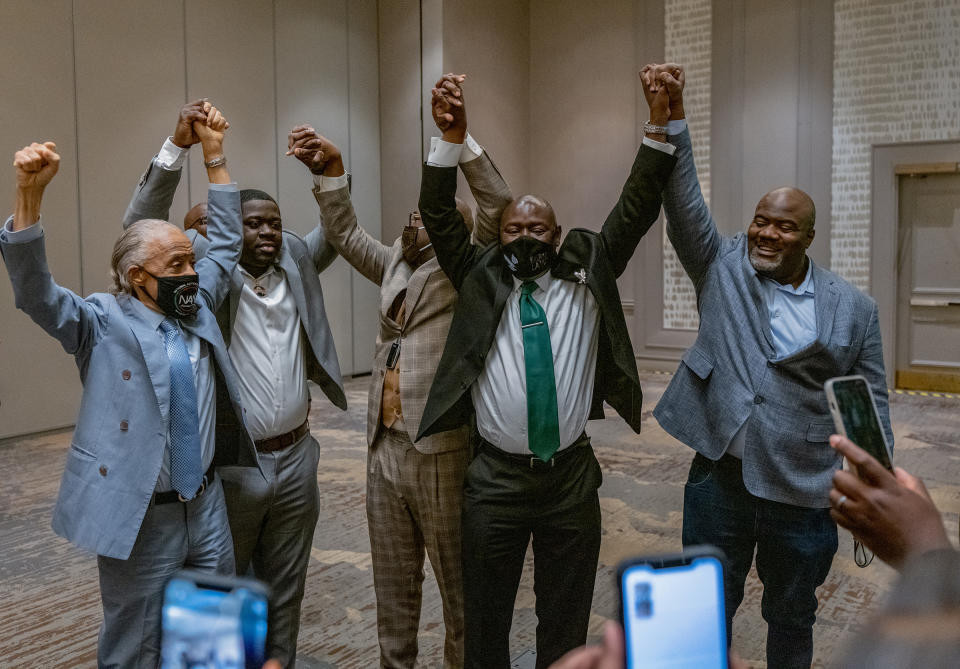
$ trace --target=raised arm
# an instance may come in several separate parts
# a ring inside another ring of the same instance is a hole
[[[669,102],[666,90],[660,90],[650,98],[650,120],[645,128],[646,135],[636,157],[620,196],[602,226],[600,234],[603,245],[616,277],[624,271],[640,240],[658,218],[661,205],[661,194],[675,163],[670,146],[663,143],[664,136],[658,130],[668,122]]]
[[[45,255],[44,232],[39,221],[43,194],[45,189],[57,172],[60,160],[54,142],[32,143],[15,154],[16,192],[15,210],[0,232],[0,246],[11,280],[16,306],[27,314],[50,335],[57,339],[68,353],[82,356],[92,348],[104,326],[105,312],[71,291],[56,284],[48,268]]]
[[[313,193],[320,210],[317,233],[325,236],[325,244],[334,256],[338,253],[361,274],[378,285],[382,282],[383,273],[390,256],[390,248],[375,239],[359,225],[351,200],[348,176],[345,171],[339,147],[307,125],[294,127],[288,138],[288,155],[296,156],[309,170],[314,177]]]
[[[701,192],[692,153],[689,133],[685,127],[680,133],[667,138],[676,148],[677,165],[668,181],[663,194],[663,205],[667,218],[667,234],[676,251],[681,263],[697,289],[710,264],[720,251],[722,240]],[[644,91],[649,100],[652,93],[666,87],[670,101],[670,121],[685,120],[682,95],[685,80],[682,68],[674,64],[657,66],[649,65],[643,71]]]
[[[200,287],[210,309],[215,311],[229,293],[231,277],[240,258],[242,243],[242,220],[239,196],[236,184],[231,182],[223,149],[224,134],[229,124],[216,107],[209,106],[205,121],[194,121],[194,130],[200,141],[209,182],[208,197],[208,229],[209,251],[195,265],[199,277]]]
[[[136,187],[123,218],[124,229],[136,221],[150,218],[164,220],[169,220],[169,212],[182,172],[182,163],[189,148],[201,140],[193,129],[193,122],[205,123],[210,105],[206,100],[196,100],[181,107],[173,135],[166,140],[161,150],[151,161]]]
[[[441,145],[434,150],[423,169],[419,207],[421,217],[437,256],[439,263],[458,291],[478,252],[478,248],[470,243],[470,235],[456,206],[457,173],[456,168],[461,149],[451,145],[462,145],[466,138],[466,116],[461,86],[465,75],[446,74],[434,86],[432,107],[435,121],[443,133]],[[442,157],[438,155],[442,152],[447,154]]]
[[[506,206],[514,199],[510,189],[486,151],[467,133],[466,104],[461,85],[466,75],[446,74],[438,81],[432,92],[431,108],[435,124],[443,135],[441,141],[461,146],[458,161],[477,204],[476,221],[474,235],[477,245],[482,247],[498,240],[501,215]]]

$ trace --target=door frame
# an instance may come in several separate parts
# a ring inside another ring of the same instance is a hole
[[[944,163],[960,163],[960,139],[950,140],[879,144],[872,145],[870,245],[870,271],[869,292],[878,303],[878,317],[883,343],[883,355],[888,387],[894,388],[895,379],[896,324],[897,308],[896,299],[899,280],[896,260],[899,218],[899,178],[906,175],[897,173],[897,165],[921,166],[925,164]]]

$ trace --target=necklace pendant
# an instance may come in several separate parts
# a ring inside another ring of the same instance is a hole
[[[258,284],[253,285],[253,290],[258,297],[265,297],[267,293],[266,289],[262,286]]]

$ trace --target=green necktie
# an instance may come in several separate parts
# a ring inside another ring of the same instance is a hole
[[[532,296],[538,285],[533,281],[527,281],[522,284],[519,303],[525,362],[528,421],[528,447],[542,461],[548,461],[559,448],[559,428],[557,398],[552,349],[546,315],[542,307]]]

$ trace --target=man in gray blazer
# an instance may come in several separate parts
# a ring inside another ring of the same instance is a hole
[[[687,352],[653,414],[665,431],[696,450],[684,493],[683,545],[712,544],[720,547],[728,558],[726,578],[727,631],[743,596],[744,582],[756,549],[757,572],[764,585],[762,613],[768,624],[767,656],[770,667],[809,667],[812,655],[812,630],[817,607],[815,589],[825,581],[837,546],[837,529],[829,514],[831,478],[843,459],[830,448],[828,438],[834,430],[822,385],[830,377],[859,374],[869,380],[890,444],[892,440],[876,302],[836,275],[815,265],[805,254],[814,236],[815,207],[808,195],[795,188],[778,188],[762,197],[747,231],[728,238],[720,235],[701,194],[682,105],[683,69],[672,65],[645,67],[645,94],[650,98],[658,87],[667,86],[671,104],[669,142],[675,145],[678,163],[663,193],[668,235],[697,292],[700,325],[696,342]]]
[[[53,530],[81,548],[96,552],[104,617],[99,639],[99,667],[158,667],[161,599],[166,580],[181,566],[227,574],[235,569],[219,467],[243,468],[262,478],[253,445],[243,426],[238,379],[212,312],[227,294],[229,278],[239,257],[241,203],[224,165],[209,168],[210,252],[194,266],[190,242],[179,229],[161,220],[140,221],[124,232],[113,247],[110,293],[94,293],[85,299],[56,284],[47,266],[40,210],[43,192],[57,170],[59,158],[52,143],[32,144],[16,154],[17,199],[15,212],[0,232],[0,247],[10,276],[17,305],[75,357],[83,384],[83,395],[53,515]],[[222,129],[212,108],[210,128],[198,121],[196,130],[208,160],[222,155]]]
[[[265,478],[240,467],[221,470],[238,573],[245,574],[252,565],[253,573],[271,588],[266,655],[290,667],[294,666],[305,580],[319,509],[317,478],[319,446],[310,433],[308,419],[310,397],[306,380],[314,381],[337,408],[347,408],[333,339],[327,321],[319,275],[337,255],[326,242],[320,225],[304,238],[284,229],[278,204],[264,191],[248,189],[240,193],[243,222],[243,245],[238,267],[230,275],[228,296],[216,316],[239,377],[239,390]],[[174,135],[168,139],[141,179],[125,216],[125,225],[144,216],[165,217],[168,213],[188,148],[196,142],[189,123],[200,101],[183,106]],[[197,255],[204,255],[208,241],[189,230]]]
[[[359,272],[380,287],[379,330],[368,397],[367,438],[369,447],[366,503],[376,597],[381,666],[386,669],[413,669],[417,658],[424,552],[429,556],[441,594],[445,627],[444,668],[462,668],[464,637],[460,518],[463,477],[469,459],[467,427],[440,432],[414,443],[427,396],[441,356],[458,294],[440,267],[417,211],[412,212],[402,235],[391,245],[380,243],[358,225],[339,148],[306,125],[291,130],[289,148],[313,173],[315,195],[329,243]],[[512,198],[511,191],[486,153],[469,135],[465,144],[450,145],[478,203],[476,243],[482,246],[497,240],[500,215]],[[462,202],[458,205],[469,228],[473,231],[470,209]]]

